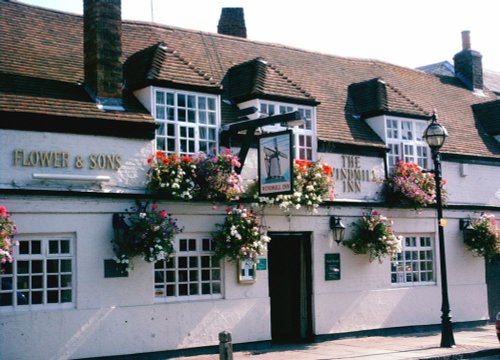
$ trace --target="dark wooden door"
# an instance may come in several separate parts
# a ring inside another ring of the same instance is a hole
[[[269,289],[271,301],[271,329],[273,342],[297,342],[310,341],[312,337],[311,274],[311,252],[310,235],[306,233],[270,233],[271,241],[268,248],[269,270]]]

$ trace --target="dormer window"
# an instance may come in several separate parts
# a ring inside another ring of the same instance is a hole
[[[388,154],[388,163],[390,171],[401,159],[406,162],[415,163],[425,169],[429,167],[430,161],[430,150],[422,137],[424,131],[427,126],[427,122],[423,120],[414,120],[391,117],[385,117],[385,140],[390,150]]]
[[[158,126],[156,133],[156,150],[164,151],[169,154],[176,154],[181,155],[198,153],[196,152],[214,153],[218,147],[218,131],[220,124],[219,100],[217,96],[199,93],[175,90],[154,88],[154,112],[155,120]]]
[[[295,159],[307,160],[311,161],[315,160],[316,154],[315,127],[315,114],[314,107],[298,106],[289,104],[265,101],[260,100],[260,110],[261,116],[272,116],[297,111],[301,114],[305,121],[303,125],[293,127],[295,155]],[[271,131],[279,131],[285,129],[286,124],[280,125],[268,126],[264,129]]]

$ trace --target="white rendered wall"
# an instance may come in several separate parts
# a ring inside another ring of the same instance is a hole
[[[447,162],[443,162],[442,170],[443,178],[447,180],[446,188],[449,194],[450,204],[485,205],[496,206],[500,206],[500,166],[492,166],[481,164]]]
[[[62,310],[34,310],[24,309],[0,312],[0,327],[6,331],[0,331],[0,359],[63,359],[135,353],[214,345],[218,345],[218,333],[224,330],[231,331],[234,343],[270,340],[270,322],[267,271],[258,271],[256,284],[250,285],[239,285],[237,281],[235,264],[226,263],[224,267],[224,299],[161,303],[155,301],[154,292],[153,265],[138,259],[128,277],[116,278],[104,278],[104,259],[113,258],[111,245],[112,231],[111,223],[113,212],[120,212],[133,205],[133,201],[42,197],[35,198],[18,196],[6,198],[1,196],[0,203],[9,209],[18,227],[20,236],[35,234],[72,234],[76,237],[75,284],[75,308]],[[184,231],[209,233],[215,230],[215,223],[223,223],[225,206],[215,207],[206,204],[168,203],[159,203],[160,207],[173,214]]]
[[[113,212],[120,212],[133,205],[133,200],[66,197],[0,195],[0,202],[12,213],[20,235],[72,233],[76,239],[75,308],[67,310],[41,310],[0,311],[0,334],[0,359],[61,359],[124,354],[216,345],[218,332],[226,330],[231,332],[235,343],[271,340],[271,329],[267,271],[257,271],[257,283],[250,285],[237,284],[235,264],[226,263],[224,267],[224,299],[169,303],[157,303],[154,298],[153,265],[138,260],[128,278],[104,278],[104,260],[113,257],[110,241],[112,236],[111,220]],[[368,202],[378,200],[381,183],[363,181],[360,192],[343,193],[337,188],[336,199],[367,202],[367,208],[342,206],[322,207],[317,215],[295,210],[289,216],[274,208],[266,208],[265,222],[271,232],[308,232],[312,233],[313,295],[313,330],[316,335],[372,329],[440,323],[441,294],[438,269],[435,273],[438,280],[435,285],[411,287],[395,286],[390,283],[390,261],[368,263],[367,256],[355,255],[347,248],[331,242],[328,223],[331,215],[341,216],[345,224],[349,225],[370,208]],[[0,187],[8,189],[38,189],[144,193],[147,166],[144,161],[152,154],[153,142],[105,137],[0,130],[0,141],[4,147],[0,155]],[[463,246],[458,220],[475,214],[470,212],[445,210],[448,225],[445,229],[446,249],[451,310],[454,322],[488,319],[484,259],[472,256]],[[443,163],[443,175],[447,180],[451,203],[498,204],[498,168],[481,165],[469,165],[470,175],[461,176],[460,164]],[[34,169],[29,166],[13,166],[14,149],[50,150],[83,155],[106,153],[119,154],[124,163],[119,169]],[[173,214],[186,233],[196,232],[209,233],[215,230],[215,224],[223,221],[225,204],[216,205],[192,202],[161,202],[160,207]],[[435,210],[424,210],[421,214],[411,210],[377,209],[394,220],[394,230],[399,234],[436,234]],[[109,175],[112,181],[103,185],[36,181],[31,178],[31,172],[60,172]],[[341,253],[341,279],[337,281],[324,281],[324,253]],[[364,169],[380,172],[383,167],[382,158],[360,157],[353,162]],[[258,164],[253,148],[242,172],[245,179],[253,179]],[[338,154],[321,154],[322,159],[336,168],[345,167],[345,158]],[[436,244],[435,255],[437,265],[438,253]],[[348,228],[346,239],[352,231]]]
[[[1,129],[0,134],[0,141],[2,148],[0,155],[0,188],[9,189],[32,189],[93,192],[136,193],[144,193],[145,188],[146,174],[148,167],[146,161],[153,153],[153,142],[142,139],[126,139],[113,137],[22,131]],[[33,174],[84,176],[109,176],[110,180],[105,182],[69,180],[52,180],[34,179]],[[43,165],[40,156],[51,157]]]

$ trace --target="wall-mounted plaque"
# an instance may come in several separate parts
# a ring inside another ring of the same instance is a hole
[[[340,255],[339,253],[333,253],[331,254],[325,254],[325,279],[326,281],[333,280],[340,280],[341,276]]]

